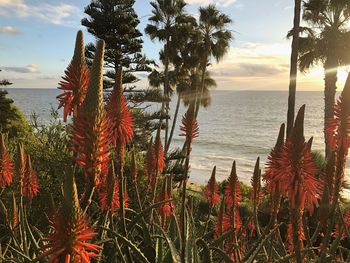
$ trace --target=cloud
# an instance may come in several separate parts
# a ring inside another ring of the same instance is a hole
[[[260,43],[239,42],[236,47],[231,47],[230,51],[225,57],[223,61],[218,64],[214,63],[212,68],[210,69],[213,75],[219,78],[231,79],[236,78],[244,78],[249,79],[256,78],[269,77],[288,73],[289,65],[289,44],[279,43],[264,44]]]
[[[77,7],[73,5],[61,3],[57,4],[52,4],[40,2],[35,5],[31,5],[25,2],[25,0],[0,0],[0,16],[10,16],[14,15],[21,18],[34,18],[40,20],[44,22],[53,24],[57,25],[74,26],[78,25],[82,14],[81,10]]]
[[[16,28],[9,26],[3,26],[5,27],[0,27],[0,33],[8,34],[11,35],[16,35],[20,33]]]
[[[39,69],[38,71],[38,66],[34,64],[29,64],[29,65],[22,67],[2,67],[1,69],[7,72],[25,73],[29,73],[34,74],[40,73]]]
[[[3,5],[9,5],[18,4],[22,3],[22,0],[0,0],[0,6]]]
[[[61,78],[56,76],[50,75],[43,75],[41,76],[40,76],[36,79],[43,80],[57,80]]]
[[[205,5],[210,4],[215,4],[226,7],[231,5],[237,2],[237,0],[215,0],[217,1],[211,0],[185,0],[186,3],[191,4],[201,4]]]
[[[286,42],[268,43],[264,43],[236,41],[227,54],[218,64],[212,61],[212,65],[209,69],[212,75],[217,81],[219,89],[280,89],[288,85],[289,73],[290,43]]]
[[[230,66],[230,67],[218,69],[212,71],[213,76],[222,77],[234,78],[238,78],[247,77],[245,78],[254,77],[266,77],[280,75],[280,74],[288,72],[288,71],[283,65],[275,64],[277,65],[271,64],[273,65],[267,64],[242,63],[238,63]]]
[[[229,52],[220,63],[216,64],[213,60],[212,66],[208,69],[218,84],[218,89],[223,89],[238,90],[242,89],[279,90],[288,90],[289,81],[290,59],[290,42],[286,41],[275,43],[256,43],[235,41],[235,46],[230,48]],[[324,72],[323,67],[319,65],[306,74],[298,73],[298,90],[319,90],[324,88]],[[341,68],[338,73],[339,87],[343,86],[348,75],[345,68]]]

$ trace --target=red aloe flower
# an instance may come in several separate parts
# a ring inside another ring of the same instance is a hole
[[[92,67],[88,90],[83,104],[79,109],[77,116],[73,124],[73,137],[71,142],[72,148],[76,155],[74,158],[78,165],[82,166],[84,169],[87,181],[87,192],[90,192],[92,188],[101,182],[101,177],[107,174],[108,172],[110,133],[108,121],[103,104],[103,65],[104,41],[100,40],[97,45],[95,56]]]
[[[254,230],[256,230],[259,237],[261,235],[258,220],[258,208],[263,196],[261,190],[261,176],[260,163],[260,159],[258,156],[255,166],[253,176],[251,180],[252,188],[251,195],[251,199],[253,203],[253,213],[252,217],[249,221],[248,228],[250,231],[250,235],[253,235]]]
[[[280,193],[278,180],[276,178],[277,174],[280,169],[279,158],[280,160],[281,151],[283,150],[284,142],[285,124],[281,124],[277,140],[275,146],[268,157],[268,161],[266,165],[265,173],[263,177],[263,181],[265,182],[267,191],[270,193],[271,203],[271,214],[270,227],[274,226],[276,222],[281,200],[281,193]]]
[[[153,164],[156,169],[156,170],[158,173],[162,173],[164,169],[165,165],[165,157],[163,147],[161,142],[160,133],[160,126],[157,131],[157,133],[154,145],[153,153],[154,155],[153,160]]]
[[[296,118],[294,127],[291,135],[288,139],[280,155],[279,164],[280,168],[274,179],[278,184],[280,192],[287,197],[290,205],[290,221],[292,225],[293,240],[293,248],[295,248],[297,260],[301,261],[301,250],[303,245],[301,240],[302,228],[302,218],[305,208],[311,212],[313,212],[314,207],[318,202],[320,186],[319,187],[319,182],[314,176],[317,171],[317,169],[312,159],[311,150],[311,140],[307,143],[305,142],[304,133],[304,120],[305,104],[300,109]]]
[[[109,171],[108,176],[103,179],[101,184],[99,185],[98,192],[102,210],[109,211],[113,213],[115,213],[119,208],[119,188],[117,183],[116,182],[115,177],[114,166],[112,163],[112,167]]]
[[[146,153],[144,163],[144,171],[146,176],[150,179],[152,178],[153,172],[153,138],[151,138],[149,143],[148,144],[147,152]]]
[[[44,240],[48,242],[48,244],[42,247],[43,253],[40,258],[43,258],[49,256],[49,262],[86,263],[90,262],[91,258],[99,256],[98,253],[102,247],[89,243],[89,242],[96,234],[79,206],[76,186],[73,175],[70,171],[67,175],[64,187],[64,193],[62,206],[50,220],[50,227],[53,231]]]
[[[279,161],[282,149],[283,149],[284,143],[285,124],[282,124],[280,128],[277,140],[275,146],[268,157],[268,161],[267,162],[265,172],[263,179],[266,183],[266,187],[270,193],[271,194],[272,194],[277,191],[278,191],[278,183],[276,179],[277,173],[280,169],[280,165]]]
[[[39,192],[39,188],[38,184],[37,177],[33,168],[32,167],[31,160],[29,155],[26,155],[25,164],[25,170],[23,178],[21,178],[22,193],[24,197],[31,201],[38,193]]]
[[[259,169],[259,165],[260,159],[258,156],[255,166],[253,176],[251,180],[252,190],[251,195],[251,199],[257,206],[260,203],[263,196],[261,192],[261,170]]]
[[[335,170],[327,171],[330,174],[326,174],[326,181],[328,185],[330,191],[330,196],[333,200],[334,205],[338,200],[339,194],[342,190],[345,173],[345,168],[346,160],[348,153],[348,149],[350,146],[350,74],[349,74],[344,88],[341,95],[334,108],[334,118],[328,121],[328,127],[326,131],[328,140],[330,144],[332,150],[335,154],[336,157],[332,157],[334,162]]]
[[[12,193],[12,205],[10,213],[10,218],[8,218],[8,224],[11,230],[12,230],[16,229],[20,222],[19,215],[19,210],[17,206],[15,195],[16,194]]]
[[[225,212],[225,198],[223,197],[221,201],[219,213],[217,217],[217,221],[215,225],[214,230],[215,237],[216,239],[221,236],[224,232],[223,225],[224,216]]]
[[[239,213],[238,209],[235,209],[233,214],[230,210],[227,214],[223,212],[219,214],[217,223],[216,224],[214,229],[215,237],[215,238],[219,238],[221,235],[230,230],[233,229],[237,232],[242,226],[242,222]],[[231,258],[236,260],[237,262],[238,260],[237,253],[236,255],[236,250],[231,251],[233,242],[238,243],[234,239],[232,235],[226,240],[225,245],[226,246],[224,246],[227,253],[229,253]]]
[[[349,75],[342,93],[337,102],[334,108],[334,118],[327,121],[328,127],[326,131],[328,141],[333,151],[338,151],[342,149],[344,155],[347,155],[348,149],[350,146],[350,86],[350,75]]]
[[[158,206],[157,210],[160,215],[162,219],[162,226],[165,226],[166,220],[167,218],[171,216],[174,210],[174,205],[173,201],[169,201]],[[159,194],[157,198],[156,197],[156,202],[159,202],[170,199],[167,192],[161,192],[163,193]]]
[[[216,170],[216,166],[214,166],[211,177],[204,191],[204,195],[205,199],[209,202],[210,207],[213,207],[219,203],[220,199],[219,191],[218,189],[218,185],[215,178]]]
[[[98,192],[102,210],[107,210],[111,212],[112,213],[116,213],[120,207],[119,196],[119,186],[116,179],[113,162],[112,163],[112,167],[109,172],[107,178],[106,176],[100,185],[99,184]],[[124,207],[128,207],[128,198],[126,190],[124,193]]]
[[[235,228],[233,229],[238,230],[242,227],[242,223],[241,218],[239,212],[239,211],[236,207],[235,212],[233,217],[232,213],[225,213],[222,224],[223,233],[224,233],[229,230]],[[231,223],[234,222],[234,225]]]
[[[73,111],[73,116],[76,117],[78,108],[81,106],[85,98],[88,86],[89,76],[89,70],[85,62],[84,46],[83,35],[83,31],[78,31],[77,35],[76,40],[74,55],[71,62],[65,72],[63,79],[59,84],[59,88],[65,92],[57,96],[60,103],[58,108],[64,107],[64,111],[63,118],[65,122],[69,114],[70,116]]]
[[[114,88],[109,98],[109,101],[107,107],[107,115],[111,123],[113,135],[112,137],[112,141],[115,146],[119,143],[124,146],[132,139],[133,135],[133,122],[132,115],[129,109],[125,96],[123,95],[122,78],[122,68],[120,67],[116,74],[116,79]]]
[[[194,138],[197,138],[199,134],[199,129],[197,121],[195,117],[195,103],[191,102],[189,106],[187,111],[183,117],[182,121],[182,125],[179,130],[183,131],[181,135],[186,137],[187,144],[190,145]]]
[[[236,163],[234,160],[231,172],[225,186],[225,196],[224,198],[226,211],[222,218],[222,225],[221,227],[222,233],[230,229],[236,230],[240,229],[242,224],[239,212],[238,207],[241,201],[241,193],[240,186],[236,171]],[[233,242],[232,238],[228,243]]]
[[[312,207],[318,203],[319,193],[318,194],[320,188],[319,183],[314,176],[317,171],[317,169],[312,159],[311,148],[309,144],[305,142],[303,131],[303,126],[305,106],[302,106],[299,111],[291,137],[287,141],[281,153],[279,161],[280,168],[278,171],[275,180],[279,183],[280,192],[285,194],[290,202],[291,208],[295,208],[300,205],[300,209],[304,209],[305,205],[310,212],[314,211]]]
[[[164,227],[166,223],[166,219],[172,215],[174,211],[174,203],[173,201],[169,201],[158,206],[157,210],[160,215],[162,219],[162,226]],[[171,199],[172,198],[171,183],[171,177],[166,177],[168,178],[165,178],[161,193],[160,193],[156,199],[156,202],[159,202]]]
[[[240,204],[241,200],[241,193],[240,186],[236,171],[236,163],[234,160],[232,167],[231,173],[229,177],[225,186],[225,203],[228,210],[231,210],[235,208]]]
[[[13,166],[14,166],[9,153],[6,147],[4,140],[4,135],[0,133],[0,186],[3,190],[4,189],[6,185],[10,185],[12,181],[13,173]]]
[[[160,126],[157,131],[156,139],[155,140],[154,145],[152,142],[152,138],[149,144],[145,159],[145,167],[144,165],[145,175],[150,179],[152,190],[155,186],[155,182],[157,174],[163,172],[165,165],[165,159],[163,147],[161,142],[160,133]]]

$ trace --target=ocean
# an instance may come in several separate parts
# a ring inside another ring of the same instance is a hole
[[[199,127],[199,137],[195,139],[192,149],[190,180],[197,183],[204,183],[208,181],[213,167],[217,165],[217,180],[223,180],[228,177],[233,161],[236,159],[238,178],[249,185],[257,156],[261,158],[261,167],[264,168],[267,157],[276,141],[280,125],[286,120],[288,92],[284,91],[223,91],[215,90],[211,92],[212,100],[210,107],[200,110],[198,121]],[[37,113],[40,122],[47,123],[50,119],[51,107],[57,108],[58,103],[55,98],[60,92],[55,89],[13,89],[9,88],[8,93],[28,119],[32,113]],[[296,98],[296,109],[306,103],[305,128],[305,138],[314,137],[312,150],[324,152],[323,134],[323,111],[324,107],[323,92],[310,92],[298,91]],[[186,109],[182,105],[179,115],[177,129],[174,135],[173,146],[183,146],[184,138],[180,136],[179,126],[183,115]],[[170,108],[174,111],[175,103],[175,97]],[[348,162],[347,176],[349,176],[350,167]]]

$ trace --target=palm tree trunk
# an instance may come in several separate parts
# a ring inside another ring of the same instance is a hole
[[[178,113],[180,105],[181,99],[180,94],[178,94],[178,97],[175,111],[173,119],[172,127],[170,133],[168,141],[165,147],[165,157],[167,154],[168,150],[169,150],[172,139],[176,125]]]
[[[337,73],[337,66],[335,62],[330,59],[327,59],[324,70],[325,70],[325,84],[324,97],[325,101],[324,116],[324,133],[325,147],[325,151],[326,157],[329,156],[330,150],[329,144],[327,139],[326,132],[328,125],[327,126],[328,120],[329,120],[334,117],[334,107],[336,91]]]
[[[299,33],[301,9],[301,0],[295,0],[294,15],[293,38],[292,43],[292,47],[290,63],[290,72],[289,93],[288,102],[287,125],[287,139],[291,133],[294,124],[295,106],[295,97],[296,93],[297,75],[298,54],[299,42]]]
[[[164,95],[166,100],[167,100],[165,103],[165,111],[166,117],[165,124],[166,122],[165,132],[165,136],[164,145],[166,149],[167,147],[168,136],[169,128],[169,121],[168,117],[169,111],[169,101],[168,103],[169,93],[169,49],[169,44],[170,40],[168,36],[167,39],[166,43],[164,47],[165,51],[165,58],[164,81]]]
[[[206,71],[207,59],[208,56],[205,56],[205,62],[202,62],[201,71],[201,82],[199,98],[197,98],[196,103],[195,117],[197,120],[197,118],[199,111],[200,106],[203,94],[205,85],[205,75]],[[197,95],[197,92],[196,93]]]

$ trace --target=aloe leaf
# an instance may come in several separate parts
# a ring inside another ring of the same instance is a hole
[[[163,236],[162,238],[158,237],[157,239],[157,243],[156,245],[157,249],[156,254],[157,262],[160,263],[161,263],[163,256],[163,239],[162,241]]]
[[[209,247],[209,249],[214,251],[221,256],[223,260],[227,263],[234,263],[234,261],[228,256],[226,252],[221,249],[217,247]]]
[[[191,225],[192,221],[192,216],[191,218],[189,214],[186,210],[186,219],[187,217],[186,224],[186,262],[190,263],[191,261],[192,263],[192,255],[193,249],[195,246],[195,241],[194,239],[195,233],[191,233],[194,228],[193,229]]]
[[[0,199],[0,214],[2,214],[4,218],[4,222],[7,222],[8,218],[8,211],[6,207],[2,201]]]
[[[115,238],[115,243],[114,241],[116,248],[116,249],[118,253],[120,256],[120,260],[122,260],[122,263],[127,263],[125,258],[124,257],[123,253],[122,253],[121,249],[117,240],[117,238]]]
[[[128,225],[127,230],[128,230],[127,233],[130,233],[138,222],[140,220],[148,213],[150,212],[155,208],[165,203],[172,201],[172,199],[168,199],[156,203],[148,207],[143,210],[135,217],[133,219]]]
[[[277,225],[270,233],[255,246],[247,253],[245,259],[247,260],[244,262],[249,263],[253,263],[255,259],[264,245],[272,236],[279,227],[281,225]]]
[[[38,252],[39,252],[39,245],[37,241],[34,236],[28,221],[27,216],[25,218],[25,223],[24,221],[27,231],[27,232],[29,235],[29,236],[35,247],[35,251]]]
[[[20,251],[15,248],[11,246],[10,247],[11,249],[21,257],[22,257],[26,260],[30,262],[32,262],[32,259],[30,258],[26,255]],[[23,262],[22,260],[21,262]]]
[[[123,236],[119,234],[115,233],[115,234],[119,240],[120,239],[127,247],[129,247],[133,253],[138,259],[139,261],[137,262],[150,263],[143,253],[140,250],[137,246],[128,239]]]
[[[20,260],[15,258],[10,258],[12,259],[5,259],[2,261],[0,262],[5,263],[14,263],[14,262],[18,263],[22,263],[24,262]]]
[[[180,263],[181,261],[180,255],[179,254],[173,242],[169,236],[164,230],[163,228],[157,225],[154,226],[159,229],[165,238],[167,243],[169,247],[170,255],[171,253],[171,258],[173,263]],[[162,261],[165,263],[170,261],[166,260],[167,257],[164,258],[166,259],[163,259],[167,261]]]
[[[203,255],[202,262],[205,263],[212,263],[213,261],[211,252],[206,242],[202,239],[198,239],[196,242],[197,245],[202,247],[203,249]]]
[[[215,247],[219,245],[226,239],[231,236],[232,236],[232,235],[234,232],[234,230],[232,229],[226,232],[221,236],[217,239],[215,240],[211,243],[209,244],[214,247]]]
[[[175,216],[172,216],[170,221],[169,228],[169,235],[172,240],[175,240],[181,238],[179,225],[178,224],[177,220]]]

